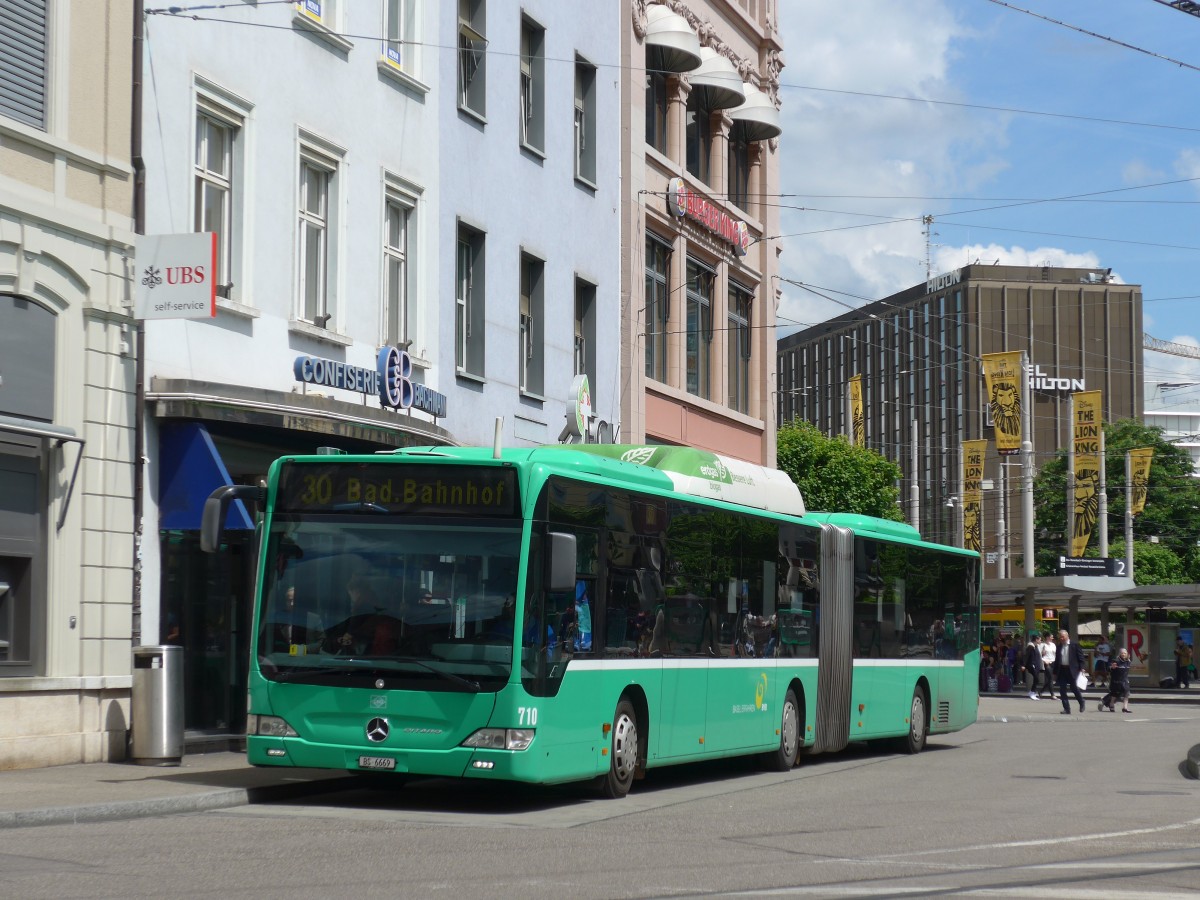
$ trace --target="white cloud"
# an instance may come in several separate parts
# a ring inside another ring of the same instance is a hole
[[[1052,247],[1041,247],[1030,249],[1017,246],[1007,247],[992,243],[988,244],[973,244],[956,247],[941,247],[934,254],[934,271],[943,272],[966,265],[977,263],[985,265],[1044,266],[1074,268],[1100,268],[1099,257],[1094,253],[1074,253]],[[1114,275],[1114,281],[1120,280]]]
[[[1200,179],[1200,150],[1192,149],[1184,149],[1178,155],[1174,164],[1174,168],[1179,177]],[[1200,192],[1200,181],[1194,186]]]
[[[925,279],[925,239],[921,217],[945,209],[945,202],[906,198],[942,196],[973,191],[1005,168],[1005,115],[973,116],[953,107],[857,95],[853,92],[950,99],[959,97],[951,72],[957,50],[972,36],[949,0],[916,0],[902,4],[872,0],[850,4],[817,3],[788,4],[781,15],[787,64],[782,76],[784,134],[780,146],[781,193],[799,195],[781,198],[782,274],[789,278],[875,300]],[[780,318],[813,323],[844,312],[845,308],[785,284]],[[863,301],[841,298],[856,306]]]

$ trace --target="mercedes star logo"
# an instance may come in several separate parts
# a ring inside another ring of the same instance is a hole
[[[386,719],[378,717],[372,719],[367,723],[365,731],[367,739],[372,742],[377,743],[384,741],[387,737],[389,733],[389,725]]]

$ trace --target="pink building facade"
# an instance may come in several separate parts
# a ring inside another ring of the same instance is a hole
[[[769,466],[775,465],[774,358],[779,243],[779,77],[783,66],[776,0],[633,0],[622,36],[622,218],[622,370],[628,380],[622,393],[622,442],[690,445]]]

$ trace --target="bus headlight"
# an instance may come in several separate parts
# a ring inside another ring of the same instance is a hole
[[[299,735],[283,718],[272,716],[248,714],[246,732],[249,735],[280,737],[295,737]]]
[[[535,735],[535,729],[516,729],[484,728],[478,730],[462,742],[462,746],[474,748],[498,750],[523,751],[529,747]]]

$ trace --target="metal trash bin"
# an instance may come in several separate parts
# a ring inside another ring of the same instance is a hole
[[[183,648],[179,646],[135,646],[133,653],[131,704],[131,761],[139,765],[179,766],[183,755],[184,733]]]

